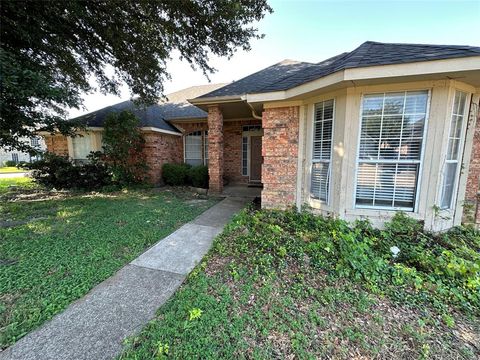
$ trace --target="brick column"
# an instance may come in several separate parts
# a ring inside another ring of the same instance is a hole
[[[265,109],[262,115],[262,125],[264,132],[262,143],[262,152],[264,159],[262,170],[262,180],[264,187],[262,191],[262,208],[278,208],[283,209],[295,205],[296,195],[297,173],[298,144],[299,132],[299,106],[291,106],[293,107],[269,108]]]
[[[209,192],[217,194],[221,194],[223,190],[223,180],[224,158],[224,148],[223,125],[223,115],[218,105],[213,105],[208,107],[208,152],[209,160],[208,158],[209,178]]]

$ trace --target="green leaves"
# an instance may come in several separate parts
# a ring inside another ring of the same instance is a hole
[[[238,47],[249,49],[249,40],[261,37],[250,24],[263,18],[266,12],[272,12],[265,0],[224,0],[220,1],[202,0],[169,1],[155,0],[107,0],[85,1],[78,0],[45,2],[20,0],[3,2],[0,10],[2,23],[0,36],[1,42],[0,63],[1,81],[0,114],[0,146],[27,150],[30,146],[21,144],[18,137],[27,136],[38,130],[52,132],[57,130],[68,136],[80,125],[65,121],[67,108],[78,108],[82,106],[81,94],[98,89],[105,93],[118,94],[122,81],[129,86],[132,96],[142,103],[153,104],[163,95],[163,83],[169,76],[166,64],[174,52],[206,74],[215,71],[208,63],[208,55],[231,56]]]

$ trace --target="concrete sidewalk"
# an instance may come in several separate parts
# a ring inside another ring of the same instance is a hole
[[[125,338],[137,332],[154,316],[157,309],[175,292],[187,275],[203,257],[210,247],[215,236],[219,234],[232,215],[245,206],[249,199],[229,197],[225,199],[159,242],[110,278],[95,287],[83,298],[73,303],[64,311],[38,329],[32,332],[4,351],[0,353],[0,360],[14,359],[31,360],[64,359],[110,359],[120,354],[122,350],[122,343]]]

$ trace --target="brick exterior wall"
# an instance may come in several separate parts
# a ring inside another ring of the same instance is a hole
[[[477,119],[473,142],[470,165],[469,166],[469,173],[467,179],[465,199],[464,214],[464,222],[480,224],[480,148],[480,117]]]
[[[261,120],[250,119],[252,120],[246,120],[224,121],[223,125],[224,147],[224,167],[223,178],[230,184],[247,184],[249,179],[248,176],[242,176],[242,146],[243,126],[250,125],[261,125]],[[186,135],[192,132],[208,130],[208,126],[207,121],[202,122],[171,122],[176,126]]]
[[[247,184],[250,177],[242,175],[242,148],[243,126],[250,125],[261,125],[261,120],[242,120],[240,121],[224,121],[224,177],[230,184]]]
[[[208,140],[209,148],[208,146],[209,167],[209,192],[221,194],[223,190],[224,153],[223,119],[223,115],[219,106],[210,106],[208,109]]]
[[[264,185],[262,193],[262,208],[278,208],[283,209],[295,205],[296,195],[297,171],[298,144],[299,134],[299,107],[293,106],[294,107],[270,108],[265,110],[262,115],[262,125],[264,132],[262,144],[262,154],[264,158],[264,162],[262,168],[262,181]]]
[[[45,135],[44,138],[47,151],[61,156],[69,156],[68,148],[68,144],[67,137],[63,136],[64,135]]]
[[[162,166],[166,163],[183,163],[183,148],[182,137],[180,136],[171,135],[162,133],[149,131],[150,132],[144,132],[145,144],[144,152],[147,164],[149,167],[148,175],[149,177],[148,181],[153,184],[157,184],[162,183]]]

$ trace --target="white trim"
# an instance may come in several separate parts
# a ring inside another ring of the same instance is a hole
[[[141,127],[140,130],[145,131],[150,131],[162,133],[169,134],[169,135],[182,136],[182,133],[178,133],[173,131],[161,129],[154,127]]]
[[[296,196],[296,206],[298,211],[301,211],[303,194],[302,193],[302,185],[304,180],[303,177],[305,169],[305,148],[306,144],[305,133],[307,117],[307,106],[300,106],[299,121],[298,143],[297,162],[297,173]]]
[[[285,100],[316,90],[319,90],[326,87],[343,82],[373,79],[386,78],[442,74],[447,74],[453,72],[480,70],[480,56],[471,56],[471,57],[437,60],[414,62],[403,64],[398,64],[371,66],[340,70],[334,73],[283,91],[278,91],[263,93],[251,94],[247,94],[243,97],[250,103]],[[401,82],[400,80],[395,82]]]

